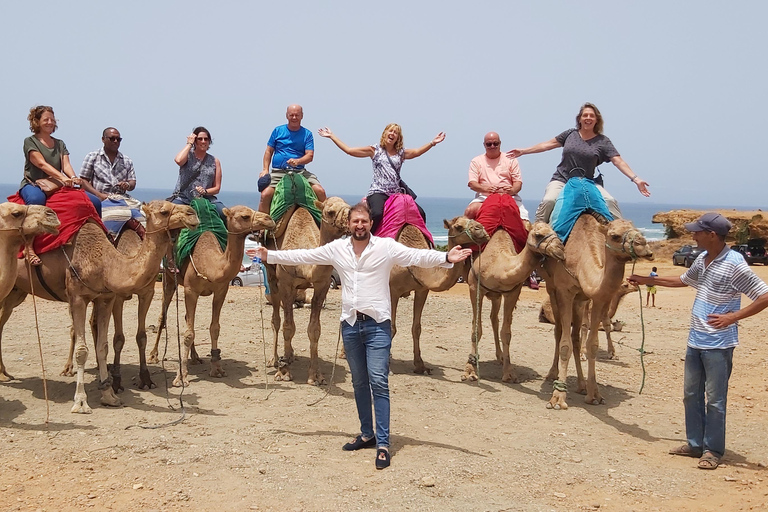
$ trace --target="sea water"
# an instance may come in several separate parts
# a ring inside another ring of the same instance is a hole
[[[655,213],[684,208],[697,210],[720,209],[758,210],[758,207],[743,205],[676,205],[647,202],[622,202],[620,207],[625,218],[633,222],[649,241],[663,240],[665,236],[664,225],[652,223],[652,218]],[[419,196],[417,202],[425,210],[427,217],[427,227],[433,235],[436,244],[443,245],[448,242],[447,231],[444,226],[444,219],[449,220],[462,214],[472,197],[460,198],[440,198]],[[257,192],[224,191],[216,196],[226,205],[244,205],[256,209],[261,195]],[[166,198],[172,191],[161,189],[138,188],[130,193],[136,198],[143,201]],[[16,192],[18,184],[0,184],[0,197],[6,197]],[[531,217],[535,214],[538,201],[524,198],[523,202]],[[361,200],[363,196],[340,195],[348,204],[354,204]]]

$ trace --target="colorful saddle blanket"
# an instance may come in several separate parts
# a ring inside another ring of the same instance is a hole
[[[601,215],[609,221],[613,220],[605,201],[593,180],[582,177],[574,177],[569,179],[558,197],[550,219],[550,224],[562,242],[565,243],[576,222],[582,213],[593,212]]]
[[[181,268],[184,262],[191,254],[197,242],[204,232],[209,231],[215,235],[222,249],[225,250],[227,245],[227,230],[225,225],[218,213],[215,206],[205,198],[196,198],[191,201],[190,205],[195,211],[200,221],[199,226],[193,230],[186,228],[182,229],[176,242],[175,249],[175,261],[178,268]]]
[[[431,247],[435,245],[432,234],[429,232],[414,200],[410,195],[399,193],[390,196],[385,203],[384,208],[382,221],[374,235],[380,237],[396,238],[401,229],[407,224],[409,224],[419,229],[424,235]]]
[[[276,223],[281,219],[288,209],[295,205],[306,208],[311,214],[318,226],[321,222],[322,212],[315,204],[317,197],[309,182],[301,175],[289,171],[278,183],[271,204],[270,211],[270,215]]]
[[[495,193],[489,195],[482,205],[477,215],[475,220],[481,224],[485,229],[489,236],[493,235],[497,229],[501,228],[509,234],[512,239],[515,248],[518,253],[522,251],[525,246],[528,232],[521,218],[519,209],[514,198],[507,194]]]
[[[141,210],[141,202],[127,195],[117,194],[111,194],[102,203],[102,220],[110,233],[116,236],[121,232],[125,223],[133,218],[145,225],[146,219]]]
[[[106,233],[107,229],[97,213],[92,203],[82,190],[70,188],[62,188],[47,199],[46,206],[50,207],[57,215],[61,224],[58,235],[46,234],[39,235],[34,238],[33,247],[35,252],[39,255],[56,249],[68,243],[87,221],[92,221],[98,224]],[[18,193],[8,197],[8,201],[20,204],[26,204]]]

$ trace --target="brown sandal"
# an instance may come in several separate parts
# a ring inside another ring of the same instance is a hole
[[[669,450],[669,454],[689,457],[698,458],[702,457],[702,453],[694,451],[689,444],[685,444],[676,448]]]
[[[700,459],[698,463],[698,468],[706,470],[713,470],[718,467],[720,462],[720,458],[710,451],[706,451]]]

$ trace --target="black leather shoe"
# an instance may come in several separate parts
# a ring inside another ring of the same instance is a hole
[[[376,442],[375,437],[367,440],[363,440],[362,434],[356,437],[353,442],[347,443],[341,448],[345,451],[355,451],[364,448],[370,448],[374,447]]]
[[[377,470],[383,469],[390,466],[390,461],[391,457],[389,451],[383,448],[378,448],[376,457],[375,464]],[[382,459],[382,453],[384,456]]]

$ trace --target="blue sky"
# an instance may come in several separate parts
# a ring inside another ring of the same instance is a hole
[[[140,187],[172,189],[178,172],[172,161],[194,125],[206,125],[216,140],[210,151],[222,161],[224,190],[254,191],[265,145],[273,126],[284,123],[288,103],[304,105],[304,125],[314,131],[326,125],[354,147],[376,143],[387,122],[402,124],[407,148],[421,146],[442,130],[448,134],[445,142],[403,167],[403,177],[420,196],[471,198],[465,182],[470,159],[482,152],[482,136],[491,129],[500,133],[504,150],[546,141],[572,125],[580,104],[593,101],[605,116],[605,132],[634,171],[650,183],[651,199],[646,199],[610,164],[603,166],[607,187],[622,202],[765,206],[765,158],[759,152],[768,104],[765,93],[768,3],[762,2],[608,2],[422,1],[358,2],[189,2],[16,2],[4,4],[0,27],[3,79],[0,83],[0,182],[15,183],[22,179],[22,139],[30,134],[25,116],[33,104],[53,105],[60,125],[56,135],[66,141],[76,170],[86,153],[99,147],[102,128],[116,125],[124,138],[121,150],[135,161]],[[364,195],[370,183],[371,161],[344,156],[330,141],[316,136],[315,161],[310,165],[330,194]],[[520,158],[524,198],[540,198],[561,155],[558,150]]]

